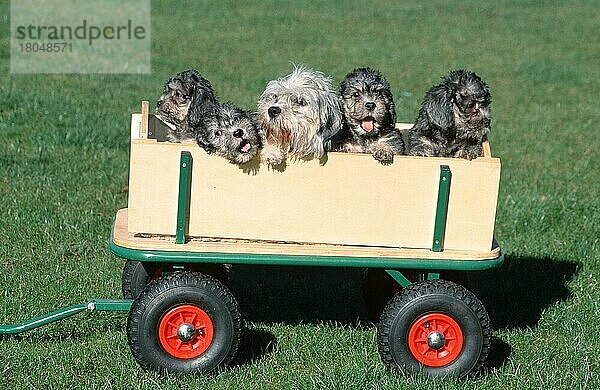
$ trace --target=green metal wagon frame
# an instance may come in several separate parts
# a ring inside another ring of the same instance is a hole
[[[176,230],[172,240],[177,247],[163,245],[166,239],[149,236],[133,238],[126,230],[127,208],[118,211],[109,245],[112,253],[126,260],[123,276],[123,291],[126,299],[94,299],[82,304],[72,306],[14,325],[0,325],[0,335],[13,335],[87,311],[128,311],[128,339],[134,357],[143,368],[157,371],[206,373],[226,365],[236,353],[242,332],[243,323],[236,300],[226,286],[224,264],[357,267],[384,271],[394,282],[383,303],[384,308],[378,323],[378,347],[383,363],[391,369],[400,368],[412,372],[422,372],[428,376],[464,376],[476,374],[486,361],[491,339],[491,328],[487,312],[475,295],[459,284],[443,278],[448,272],[485,270],[501,266],[504,256],[495,241],[489,253],[475,258],[452,257],[452,253],[444,252],[443,245],[452,173],[448,166],[441,165],[433,236],[430,250],[404,250],[409,256],[380,256],[360,247],[345,246],[343,252],[326,255],[314,253],[288,254],[284,243],[265,243],[266,251],[256,250],[246,253],[238,248],[238,242],[223,243],[226,250],[212,251],[203,249],[202,243],[193,244],[184,232],[188,221],[190,201],[191,155],[187,152],[181,152]]]

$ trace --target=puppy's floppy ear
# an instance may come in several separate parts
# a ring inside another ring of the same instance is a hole
[[[391,127],[395,127],[396,121],[396,116],[395,105],[392,92],[388,89],[387,89],[383,91],[383,96],[386,103],[386,119],[387,117],[391,126]]]
[[[253,125],[256,129],[259,138],[261,142],[261,148],[263,143],[264,144],[266,137],[265,132],[261,125],[260,125],[258,112],[252,111],[253,112],[249,112],[249,116],[253,124]]]
[[[451,97],[449,96],[449,92],[444,86],[438,86],[429,91],[426,96],[423,105],[424,110],[430,123],[443,129],[448,129],[454,126],[454,114],[453,114]]]
[[[192,98],[188,113],[188,123],[192,126],[197,126],[201,118],[204,115],[216,104],[216,100],[213,88],[209,81],[198,75],[194,75],[192,79],[193,80],[192,87]]]
[[[191,117],[192,113],[191,110],[194,102],[193,100],[188,113],[188,123],[193,129],[193,131],[197,144],[210,154],[217,150],[211,142],[210,138],[209,123],[217,114],[218,106],[214,104],[207,108],[196,107],[193,118]]]
[[[330,93],[325,96],[324,107],[320,107],[321,113],[320,112],[321,125],[318,132],[324,144],[331,140],[331,138],[341,130],[343,122],[342,110],[340,100],[340,98],[333,93]]]
[[[210,154],[216,151],[216,149],[211,143],[208,138],[208,130],[203,126],[205,125],[198,125],[201,127],[198,129],[196,129],[195,134],[196,141],[198,145],[204,149],[208,154]]]

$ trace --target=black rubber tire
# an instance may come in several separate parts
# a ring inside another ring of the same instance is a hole
[[[122,273],[122,294],[125,299],[133,299],[137,298],[144,288],[152,281],[162,276],[163,265],[159,263],[134,261],[130,260],[125,262]],[[200,272],[214,277],[226,285],[228,281],[228,273],[224,264],[194,264],[190,263],[185,265],[185,270],[188,271]]]
[[[132,299],[136,298],[151,280],[151,275],[154,275],[159,266],[158,264],[152,263],[144,263],[137,261],[130,261],[125,262],[122,273],[122,294],[125,299]]]
[[[401,369],[410,373],[417,373],[421,372],[427,377],[459,377],[472,376],[478,373],[485,363],[491,343],[491,328],[488,314],[483,305],[475,295],[459,284],[446,280],[438,279],[411,284],[400,292],[386,305],[377,328],[377,335],[379,352],[382,360],[389,369]],[[426,366],[418,361],[411,352],[408,345],[408,337],[411,326],[418,318],[429,313],[439,313],[452,317],[458,324],[463,334],[464,342],[461,352],[453,361],[442,367],[436,367]]]
[[[157,279],[147,286],[133,303],[128,316],[127,327],[128,342],[135,360],[145,369],[159,372],[180,373],[194,373],[203,374],[211,372],[226,365],[235,355],[242,335],[243,323],[237,302],[231,293],[222,283],[210,276],[193,272],[179,271]],[[214,337],[207,350],[200,356],[189,359],[175,358],[162,347],[158,335],[158,327],[163,316],[172,308],[187,304],[197,306],[210,317],[214,328]]]
[[[373,268],[369,268],[365,270],[362,286],[363,297],[367,311],[369,320],[375,323],[377,323],[385,307],[391,298],[403,288],[383,269]],[[469,289],[467,272],[461,271],[442,271],[440,275],[441,279],[453,281]],[[418,282],[421,276],[426,277],[427,271],[411,270],[399,270],[413,283]]]

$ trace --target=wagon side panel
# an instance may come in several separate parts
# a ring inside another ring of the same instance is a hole
[[[188,150],[192,155],[192,171],[188,236],[296,242],[416,248],[431,248],[434,228],[441,165],[449,165],[452,176],[443,249],[489,251],[492,243],[500,169],[499,159],[485,157],[470,161],[455,159],[429,158],[398,156],[391,166],[383,166],[366,154],[331,153],[323,166],[317,161],[290,163],[283,172],[263,166],[241,168],[218,157],[208,155],[196,145],[166,143],[133,138],[131,148],[128,230],[133,233],[175,235],[180,153]]]
[[[474,161],[457,161],[451,166],[452,172],[452,181],[450,191],[445,235],[443,249],[483,251],[489,250],[492,246],[501,167],[499,158],[481,158]]]

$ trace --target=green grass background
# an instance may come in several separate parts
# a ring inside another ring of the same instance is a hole
[[[387,373],[377,355],[375,326],[365,320],[365,309],[360,295],[360,270],[265,267],[238,267],[233,269],[231,286],[249,323],[235,366],[218,375],[200,378],[160,376],[142,371],[131,357],[126,339],[124,314],[85,314],[15,337],[0,339],[0,389],[159,389],[204,388],[259,389],[265,388],[340,389],[390,388],[507,389],[600,389],[599,189],[600,167],[598,130],[600,79],[600,3],[596,1],[399,1],[224,1],[154,1],[152,5],[152,75],[9,75],[9,2],[1,0],[0,9],[0,323],[15,323],[92,297],[119,298],[122,261],[109,254],[107,242],[116,210],[127,205],[128,133],[130,113],[137,111],[141,100],[156,100],[166,79],[179,71],[194,67],[212,82],[220,97],[252,110],[266,82],[289,72],[293,63],[303,63],[329,74],[337,84],[356,66],[376,67],[387,76],[394,93],[399,121],[413,122],[425,91],[449,70],[463,67],[477,72],[491,87],[493,97],[492,150],[502,160],[503,168],[495,232],[509,263],[500,269],[471,275],[472,289],[487,306],[495,328],[487,373],[466,381],[434,382]]]

